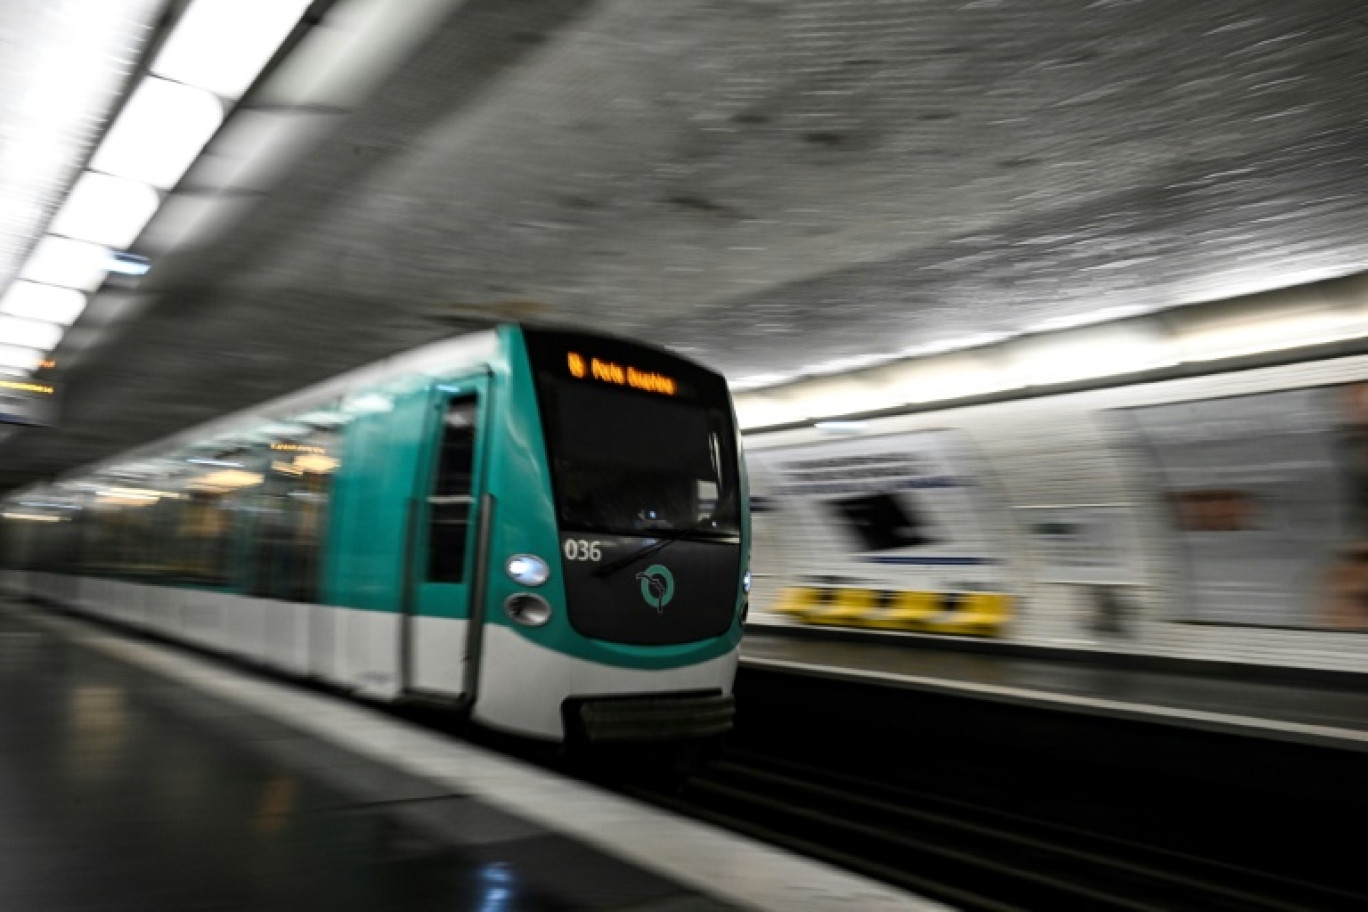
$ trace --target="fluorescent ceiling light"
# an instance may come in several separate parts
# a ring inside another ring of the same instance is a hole
[[[907,393],[910,402],[919,403],[950,400],[983,395],[1019,388],[1021,384],[1005,377],[999,371],[951,373],[938,374],[934,379],[914,386]]]
[[[1177,343],[1184,361],[1202,361],[1243,356],[1332,342],[1364,335],[1366,326],[1353,316],[1337,312],[1313,311],[1271,316],[1265,318],[1198,327],[1179,333]]]
[[[0,219],[0,270],[8,281],[18,264],[17,253],[41,233],[52,216],[52,208],[65,192],[105,126],[110,107],[126,90],[126,80],[165,5],[165,0],[105,0],[82,2],[39,2],[0,3],[5,22],[0,28],[0,64],[8,78],[1,106],[4,124],[0,148],[0,197],[4,207]]]
[[[49,236],[41,239],[18,277],[29,281],[94,292],[103,282],[109,267],[109,249],[101,245],[63,237]]]
[[[196,0],[182,15],[151,67],[152,73],[235,99],[244,94],[287,37],[309,5],[310,0]]]
[[[68,326],[75,321],[86,307],[86,296],[80,292],[70,288],[65,288],[25,281],[16,281],[0,299],[0,313],[33,320],[40,320]]]
[[[151,186],[103,174],[87,172],[78,181],[52,223],[51,233],[119,248],[129,248],[155,212],[160,202],[157,192]]]
[[[869,390],[866,385],[846,377],[837,376],[798,383],[784,389],[780,396],[796,403],[805,419],[832,418],[851,413],[869,410],[868,396]]]
[[[741,392],[780,384],[795,378],[796,374],[780,373],[766,373],[740,378],[729,383],[730,387],[733,391]]]
[[[1133,321],[1126,324],[1104,325],[1055,334],[1026,337],[1009,344],[1004,353],[1011,370],[1027,385],[1038,386],[1081,381],[1162,368],[1179,363],[1155,325]]]
[[[57,345],[63,334],[63,328],[57,324],[7,315],[0,315],[0,343],[45,351],[49,351]]]
[[[982,395],[1020,388],[1020,382],[1006,371],[999,369],[996,363],[970,353],[954,353],[936,357],[914,366],[899,385],[906,402],[917,403],[951,400]]]
[[[148,76],[136,89],[97,149],[90,166],[93,170],[167,189],[175,185],[223,122],[223,106],[217,98],[205,90]]]
[[[38,368],[44,358],[44,353],[36,350],[0,342],[0,368],[11,368],[23,372],[29,372]]]
[[[769,395],[755,394],[742,394],[734,400],[738,424],[743,430],[747,430],[805,420],[806,416],[798,403],[775,398]]]

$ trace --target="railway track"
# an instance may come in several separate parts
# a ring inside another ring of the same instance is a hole
[[[856,871],[959,908],[975,910],[1031,909],[1148,910],[1331,910],[1368,908],[1368,893],[1354,893],[1023,816],[743,751],[733,751],[675,788],[641,785],[625,787],[636,798]]]

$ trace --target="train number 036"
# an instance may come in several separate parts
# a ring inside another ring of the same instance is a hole
[[[566,559],[572,561],[589,561],[598,562],[602,558],[600,542],[581,539],[567,539],[564,544],[563,549]]]

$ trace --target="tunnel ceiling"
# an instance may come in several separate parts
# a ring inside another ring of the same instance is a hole
[[[89,460],[428,340],[510,316],[603,329],[664,344],[718,366],[734,380],[971,337],[1027,331],[1085,316],[1164,308],[1362,270],[1368,265],[1368,120],[1368,16],[1359,2],[1260,0],[858,0],[673,0],[669,3],[473,0],[454,6],[370,95],[329,129],[269,194],[246,199],[233,229],[211,245],[156,253],[133,313],[56,374],[64,389],[59,427],[15,430],[0,445],[0,481],[6,486]],[[4,68],[10,89],[26,77]]]

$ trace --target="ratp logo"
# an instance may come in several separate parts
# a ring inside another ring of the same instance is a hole
[[[671,572],[663,565],[655,564],[636,574],[636,578],[640,583],[640,588],[643,599],[659,613],[663,613],[663,608],[672,600],[675,590],[675,585]]]

